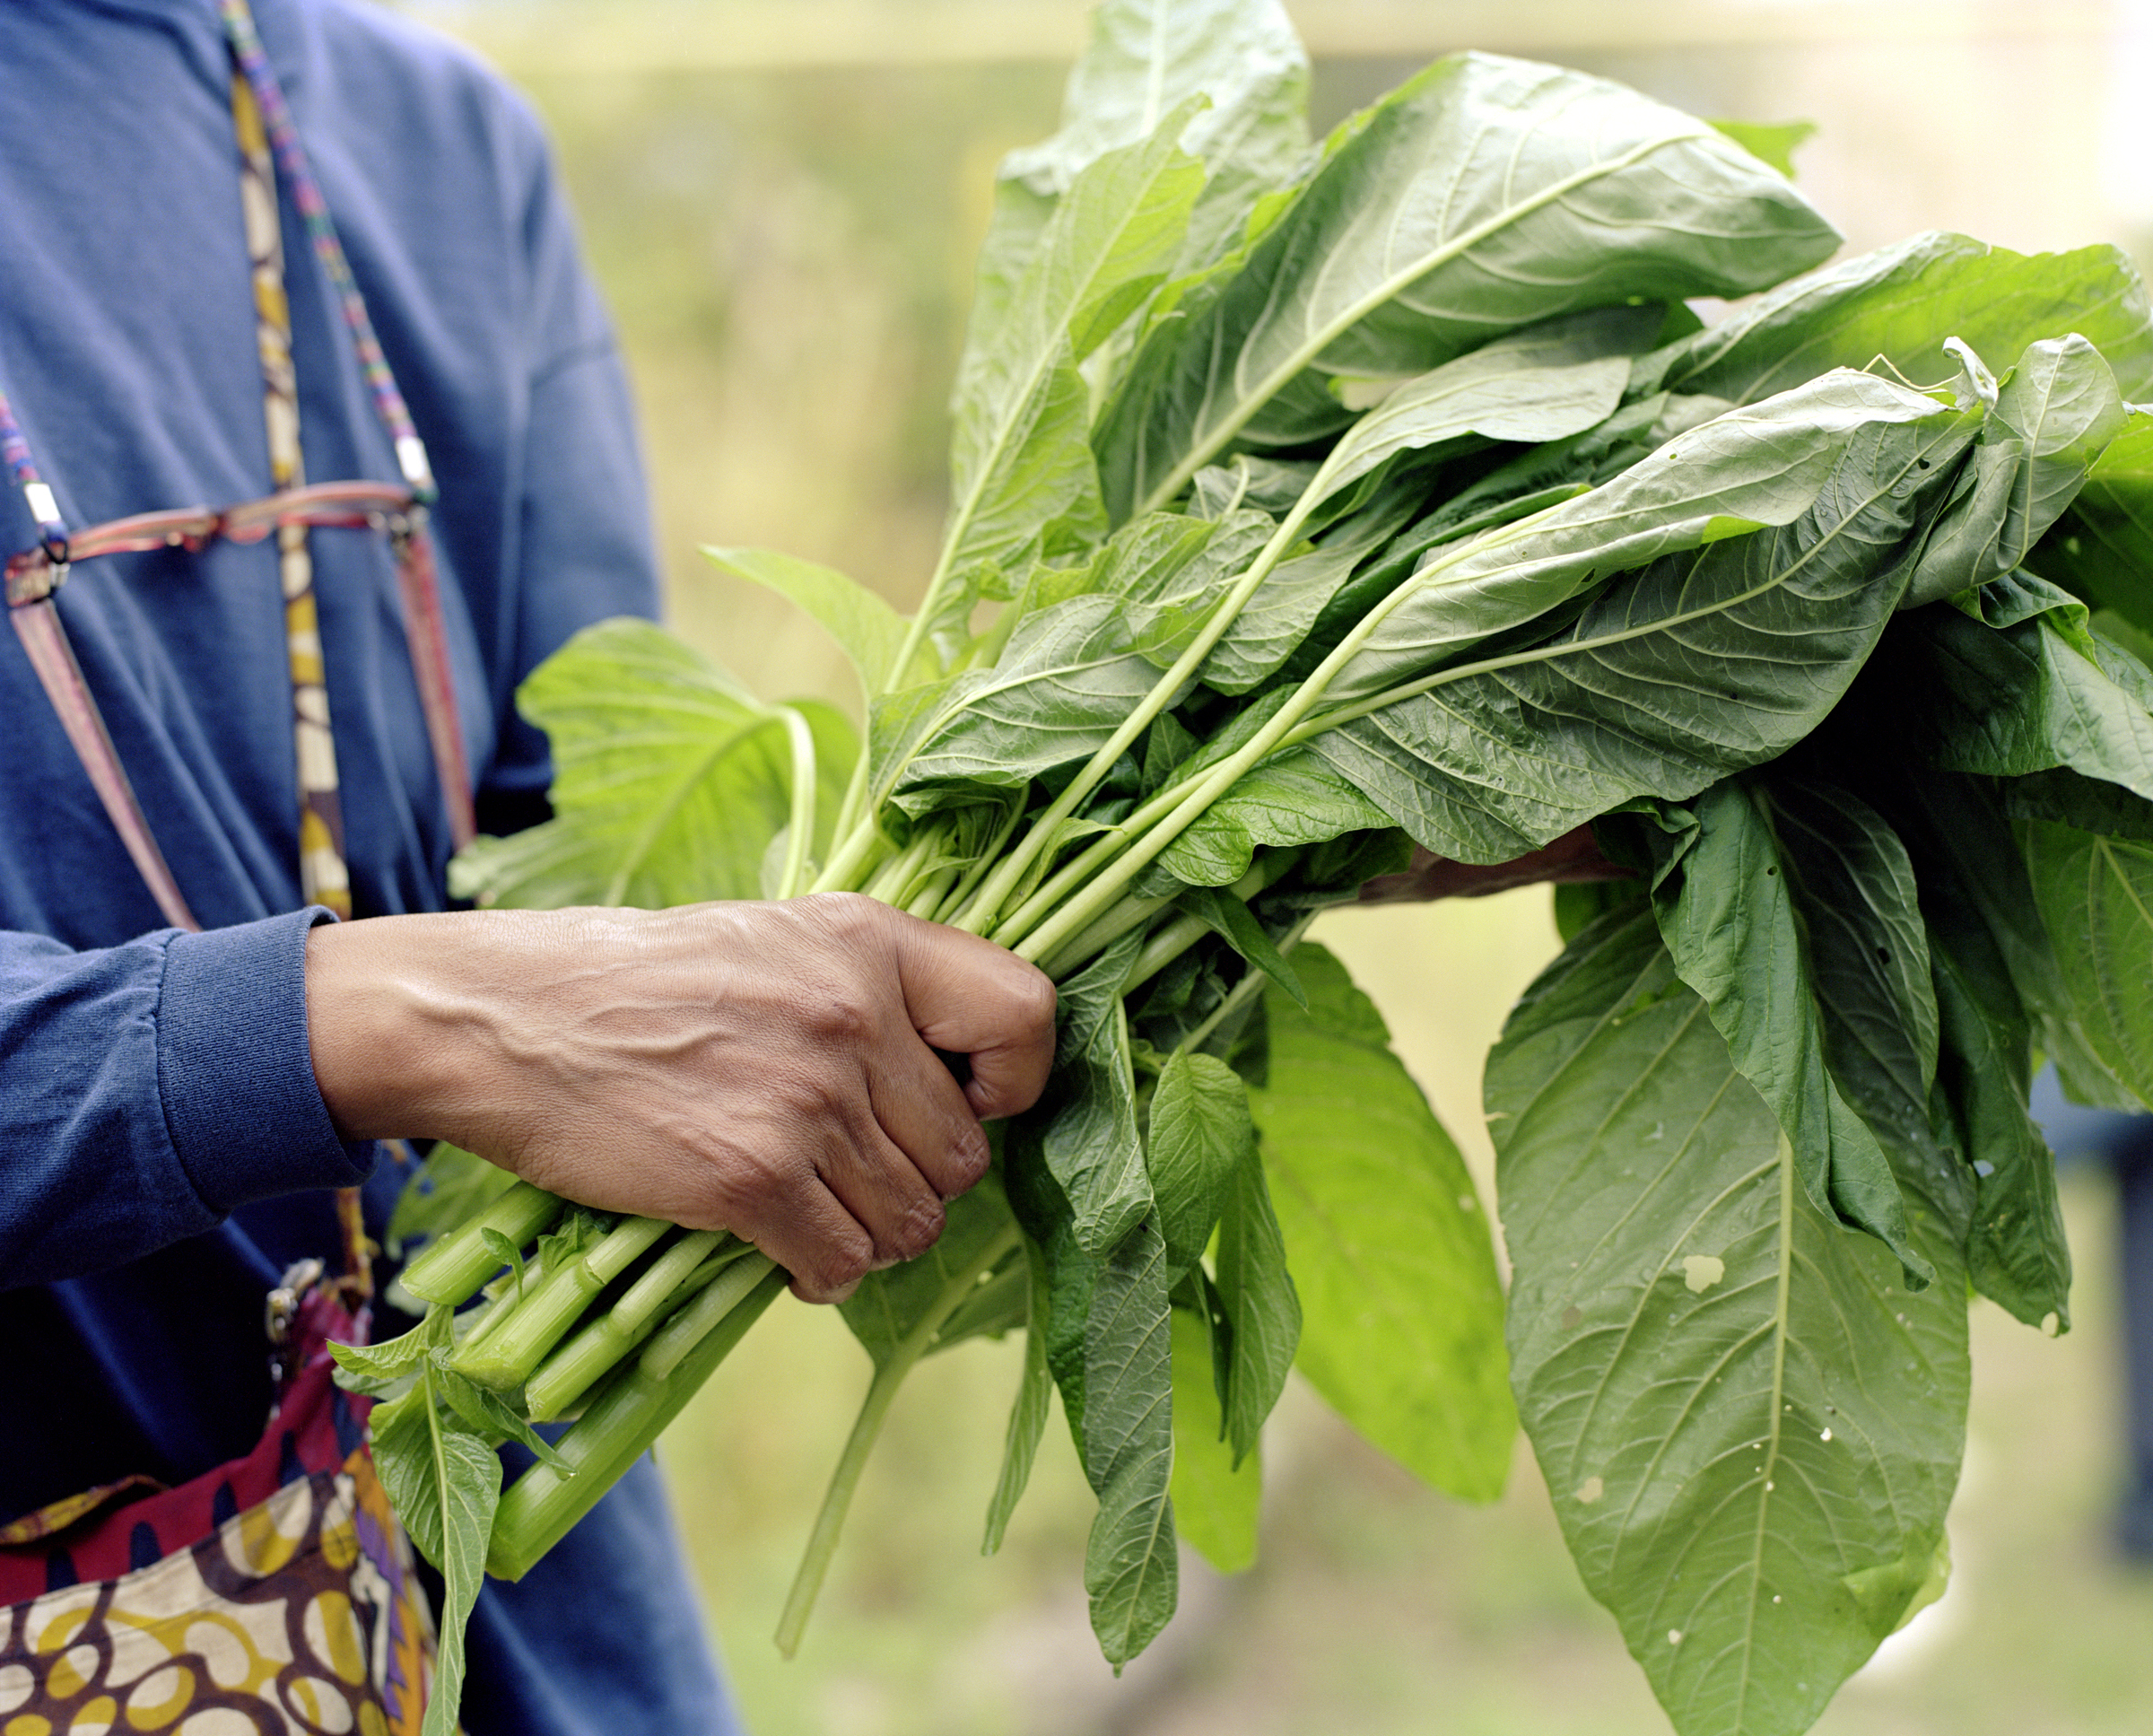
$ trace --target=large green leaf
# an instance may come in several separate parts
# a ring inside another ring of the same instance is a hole
[[[1751,403],[1838,367],[1866,368],[1880,357],[1903,377],[1927,385],[1942,385],[1957,371],[1944,345],[1956,336],[1992,360],[2014,358],[2035,341],[2080,333],[2103,352],[2128,397],[2143,397],[2153,385],[2153,314],[2136,271],[2120,249],[2104,245],[2058,255],[2020,255],[1958,235],[1931,232],[1790,282],[1641,364],[1634,389],[1673,389]]]
[[[950,786],[970,790],[1022,789],[1041,773],[1085,759],[1104,743],[1160,677],[1136,635],[1129,610],[1112,596],[1073,597],[1024,620],[996,665],[890,696],[876,705],[872,728],[872,787],[881,798],[916,813],[946,805]]]
[[[1045,1251],[1027,1236],[1024,1245],[1026,1284],[1026,1332],[1023,1369],[1006,1431],[1003,1461],[989,1506],[982,1542],[982,1554],[992,1556],[1000,1548],[1011,1517],[1027,1486],[1050,1407],[1052,1383],[1046,1355],[1051,1292]]]
[[[1631,371],[1631,357],[1649,342],[1662,321],[1660,308],[1600,309],[1556,318],[1500,338],[1412,379],[1386,382],[1387,394],[1338,441],[1311,487],[1318,498],[1328,498],[1403,452],[1474,436],[1485,441],[1536,443],[1569,438],[1599,423],[1618,406]]]
[[[1319,1391],[1364,1436],[1428,1482],[1468,1499],[1494,1499],[1507,1475],[1512,1429],[1501,1357],[1501,1298],[1487,1223],[1459,1153],[1393,1052],[1380,1016],[1325,948],[1303,944],[1294,957],[1312,1004],[1306,1014],[1277,990],[1266,994],[1269,1032],[1268,1086],[1251,1093],[1263,1156],[1303,1319],[1297,1365]]]
[[[2029,822],[2021,830],[2039,910],[2055,943],[2055,955],[2084,1034],[2095,1052],[2114,1077],[2149,1105],[2153,1105],[2153,845],[2043,822]]]
[[[1096,481],[1086,445],[1091,398],[1076,365],[1134,310],[1160,280],[1181,245],[1203,179],[1201,167],[1174,144],[1186,116],[1167,116],[1146,138],[1100,156],[1077,172],[1042,231],[1026,266],[1000,298],[979,301],[953,396],[952,520],[944,558],[948,571],[1010,557],[1059,519],[1087,531],[1097,512]]]
[[[1093,1258],[1105,1258],[1155,1210],[1138,1127],[1128,1029],[1120,991],[1144,936],[1133,929],[1103,952],[1092,964],[1060,985],[1057,1053],[1048,1085],[1041,1102],[1011,1125],[1012,1166],[1041,1165],[1059,1188],[1078,1245]],[[1026,1219],[1042,1243],[1052,1234],[1048,1225]]]
[[[1902,536],[1910,502],[1958,457],[1975,430],[1925,397],[1870,376],[1843,371],[1703,423],[1597,489],[1428,559],[1382,608],[1327,692],[1335,700],[1373,694],[1423,675],[1447,657],[1534,619],[1575,597],[1596,580],[1765,526],[1783,527],[1813,514],[1831,523],[1863,521],[1858,510],[1874,497],[1895,502]]]
[[[1925,1048],[1892,992],[1918,967],[1922,995],[1931,994],[1910,871],[1882,824],[1851,802],[1789,801],[1811,824],[1791,826],[1797,847],[1782,846],[1782,808],[1763,786],[1735,781],[1716,785],[1661,820],[1675,835],[1653,833],[1653,902],[1664,941],[1681,979],[1704,999],[1739,1071],[1771,1108],[1790,1143],[1791,1160],[1813,1206],[1881,1239],[1924,1284],[1934,1275],[1913,1243],[1899,1184],[1878,1138],[1878,1120],[1905,1138],[1896,1100],[1910,1092],[1923,1118],[1935,1063],[1935,1008],[1925,1006]],[[1860,950],[1879,932],[1886,948],[1920,947],[1918,961],[1901,958],[1862,978]],[[1860,1015],[1875,1047],[1863,1046],[1846,1027],[1848,1011]],[[1861,1092],[1835,1077],[1851,1051]],[[1838,965],[1827,980],[1821,961]]]
[[[1890,620],[1905,578],[1903,557],[1929,493],[1946,484],[1966,430],[1949,422],[1916,426],[1880,423],[1860,430],[1815,490],[1815,505],[1785,527],[1713,543],[1696,554],[1672,554],[1608,587],[1547,642],[1455,666],[1424,682],[1425,690],[1314,737],[1312,748],[1429,849],[1455,860],[1507,862],[1639,796],[1681,800],[1729,772],[1774,758],[1807,736],[1832,711]]]
[[[1932,1583],[1963,1447],[1968,1373],[1963,1272],[1918,1187],[1910,1185],[1915,1233],[1940,1280],[1922,1295],[1905,1294],[1896,1259],[1810,1203],[1776,1120],[1733,1065],[1703,1002],[1678,979],[1646,912],[1608,915],[1585,930],[1520,1003],[1489,1061],[1486,1093],[1512,1277],[1509,1339],[1520,1409],[1586,1588],[1610,1609],[1681,1736],[1796,1736]]]
[[[2079,495],[2031,561],[2035,570],[2101,606],[2118,611],[2142,631],[2153,631],[2153,414],[2141,411],[2094,464]]]
[[[519,708],[550,737],[555,765],[554,819],[506,839],[483,840],[458,859],[450,878],[457,894],[491,903],[536,908],[595,903],[654,908],[717,898],[760,896],[763,860],[772,840],[790,821],[794,743],[782,708],[762,704],[698,653],[652,623],[623,617],[587,628],[536,670],[519,692]],[[829,706],[806,701],[790,709],[806,720],[815,752],[817,851],[826,842],[857,749],[850,727]]]
[[[1307,150],[1308,61],[1287,15],[1276,0],[1105,0],[1094,12],[1091,45],[1071,73],[1060,132],[1047,142],[1010,153],[1002,165],[1003,182],[1020,182],[1034,197],[1060,196],[1081,170],[1100,156],[1151,136],[1168,114],[1196,95],[1207,100],[1180,136],[1181,147],[1204,162],[1207,177],[1183,257],[1205,259],[1235,229],[1261,193],[1292,177]]]
[[[849,657],[868,699],[883,692],[899,673],[894,665],[906,634],[905,622],[885,601],[846,575],[832,569],[773,551],[705,545],[702,553],[722,569],[784,596],[822,624]]]
[[[1187,1310],[1176,1308],[1172,1313],[1173,1458],[1170,1490],[1178,1533],[1221,1572],[1234,1574],[1254,1565],[1261,1492],[1260,1459],[1254,1455],[1238,1462],[1224,1435],[1213,1374],[1213,1348],[1206,1322]]]
[[[1186,885],[1231,886],[1249,871],[1257,845],[1286,846],[1321,842],[1354,832],[1379,829],[1391,824],[1390,816],[1310,747],[1289,748],[1265,760],[1240,778],[1161,854],[1159,866]]]
[[[1217,293],[1154,331],[1129,366],[1129,388],[1102,425],[1098,443],[1108,498],[1116,519],[1166,502],[1305,370],[1373,376],[1419,373],[1521,325],[1582,308],[1759,289],[1823,258],[1837,239],[1781,178],[1708,126],[1610,83],[1554,68],[1482,55],[1442,60],[1355,121],[1321,170]]]
[[[1101,1504],[1087,1540],[1085,1577],[1094,1632],[1108,1662],[1118,1669],[1146,1648],[1172,1617],[1179,1590],[1173,1515],[1169,1492],[1173,1455],[1172,1357],[1165,1243],[1147,1221],[1102,1262],[1091,1296],[1085,1333],[1085,1379],[1082,1445],[1085,1474]]]
[[[1216,1290],[1231,1334],[1226,1364],[1224,1433],[1233,1463],[1256,1452],[1262,1426],[1282,1392],[1300,1342],[1303,1317],[1296,1287],[1289,1272],[1283,1235],[1260,1157],[1251,1150],[1234,1169],[1218,1229],[1216,1260]]]
[[[1826,1061],[1838,1091],[1902,1165],[1927,1165],[1931,1196],[1948,1203],[1968,1194],[1967,1179],[1936,1142],[1929,1110],[1938,1067],[1939,1013],[1931,981],[1931,962],[1912,865],[1900,838],[1877,813],[1843,787],[1785,777],[1758,779],[1750,788],[1751,799],[1769,828],[1813,981]]]

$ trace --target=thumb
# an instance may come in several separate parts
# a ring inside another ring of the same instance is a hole
[[[971,1077],[964,1092],[974,1113],[983,1120],[1015,1115],[1033,1104],[1044,1088],[1053,1059],[1056,992],[1045,973],[998,945],[941,925],[907,918],[898,936],[898,964],[902,994],[914,1028],[931,1047],[969,1057]]]

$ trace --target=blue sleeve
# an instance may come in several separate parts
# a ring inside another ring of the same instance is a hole
[[[0,1289],[92,1274],[209,1229],[236,1208],[277,1194],[360,1183],[373,1165],[372,1144],[347,1147],[338,1139],[314,1079],[307,1033],[304,975],[306,933],[329,913],[315,909],[198,934],[162,931],[116,947],[76,952],[38,935],[0,931]]]
[[[501,718],[500,746],[481,794],[496,798],[541,798],[552,781],[553,770],[545,735],[513,712],[514,686],[578,631],[597,621],[624,614],[655,619],[659,606],[658,571],[632,397],[609,318],[581,260],[577,236],[542,141],[534,143],[523,230],[530,272],[528,418],[511,578],[516,614],[507,667],[495,672]]]

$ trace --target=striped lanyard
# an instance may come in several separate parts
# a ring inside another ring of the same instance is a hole
[[[0,394],[0,459],[39,528],[39,544],[6,563],[8,614],[101,800],[169,923],[197,927],[148,827],[50,600],[74,562],[100,554],[174,545],[197,547],[219,536],[243,542],[275,536],[285,626],[299,803],[299,870],[303,896],[348,917],[353,910],[335,748],[328,708],[309,531],[313,528],[372,526],[392,537],[412,659],[456,846],[469,842],[475,825],[426,514],[436,490],[425,451],[386,358],[246,0],[221,0],[221,14],[234,67],[231,99],[264,388],[264,411],[274,494],[247,507],[149,515],[72,534],[4,396]],[[302,452],[277,188],[280,174],[331,287],[405,481],[402,488],[374,483],[308,485]]]

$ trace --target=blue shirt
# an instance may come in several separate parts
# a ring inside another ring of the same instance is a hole
[[[86,563],[60,591],[58,607],[153,830],[205,934],[165,930],[12,632],[0,632],[0,1519],[135,1472],[178,1484],[248,1448],[268,1403],[261,1298],[292,1260],[337,1249],[328,1189],[364,1182],[377,1228],[400,1180],[370,1147],[339,1143],[312,1078],[306,1035],[301,909],[290,692],[274,550],[226,545]],[[463,53],[364,0],[257,0],[257,23],[442,489],[434,525],[463,728],[487,830],[540,813],[551,773],[544,739],[513,712],[517,682],[581,624],[656,607],[655,569],[629,406],[607,320],[583,271],[537,125],[519,101]],[[257,499],[271,488],[230,99],[231,68],[213,0],[0,0],[0,382],[72,525],[158,509]],[[473,1736],[731,1728],[653,1474],[647,1467],[526,1583],[488,1589],[475,1623],[466,1723]],[[449,842],[385,545],[369,532],[314,533],[318,595],[357,914],[440,909]],[[397,479],[397,467],[287,188],[283,219],[305,453],[311,480]],[[35,540],[22,497],[0,484],[0,554]]]

